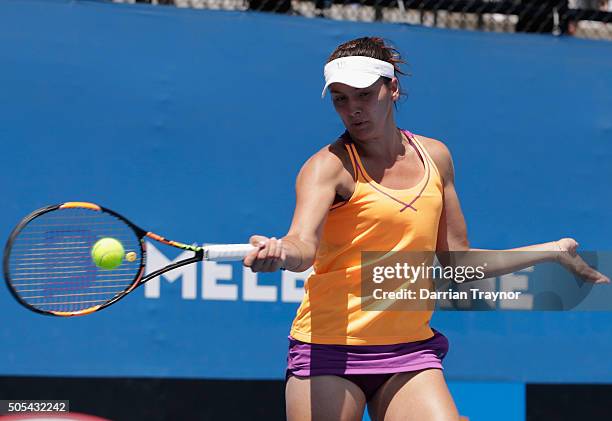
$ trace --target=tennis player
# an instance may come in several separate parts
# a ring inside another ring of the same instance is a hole
[[[286,378],[286,408],[288,420],[361,420],[366,406],[372,420],[459,420],[459,415],[442,374],[442,361],[448,350],[448,341],[443,334],[430,327],[431,311],[361,311],[360,266],[361,250],[428,250],[436,252],[472,250],[467,237],[466,225],[454,186],[454,171],[450,152],[443,143],[396,127],[394,106],[402,94],[399,81],[401,58],[399,52],[380,38],[366,37],[343,43],[333,52],[324,68],[325,82],[323,96],[329,88],[333,106],[347,129],[338,139],[313,155],[303,166],[296,180],[297,199],[292,224],[286,236],[278,239],[255,235],[250,242],[259,248],[244,259],[244,264],[257,273],[282,269],[301,272],[314,265],[314,271],[305,283],[305,295],[291,327]],[[608,278],[585,264],[575,251],[578,244],[572,238],[513,249],[548,253],[520,253],[509,268],[496,268],[506,273],[555,257],[564,266],[591,282],[609,282]]]

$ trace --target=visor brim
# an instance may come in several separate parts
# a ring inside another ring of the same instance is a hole
[[[344,71],[343,73],[329,79],[325,85],[322,91],[321,98],[325,96],[327,88],[334,83],[341,83],[350,86],[354,88],[366,88],[374,84],[381,76],[377,74],[371,74],[360,72],[349,73]]]

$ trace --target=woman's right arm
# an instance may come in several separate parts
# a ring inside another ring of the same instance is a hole
[[[296,205],[291,225],[287,234],[281,239],[271,238],[255,235],[250,238],[250,243],[259,248],[249,254],[244,260],[244,265],[251,268],[253,272],[271,272],[282,268],[296,272],[301,272],[312,266],[321,236],[324,222],[336,196],[344,168],[343,164],[339,156],[331,151],[331,147],[327,146],[315,154],[304,164],[296,179]]]

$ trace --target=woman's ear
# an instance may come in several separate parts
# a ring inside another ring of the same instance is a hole
[[[393,77],[389,86],[390,89],[392,94],[392,100],[395,102],[399,99],[400,95],[399,86],[399,82],[397,78],[398,77]]]

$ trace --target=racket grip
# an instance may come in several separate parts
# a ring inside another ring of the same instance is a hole
[[[222,245],[212,245],[203,247],[204,256],[204,260],[215,261],[229,261],[242,260],[248,253],[257,248],[249,244],[224,244]]]

